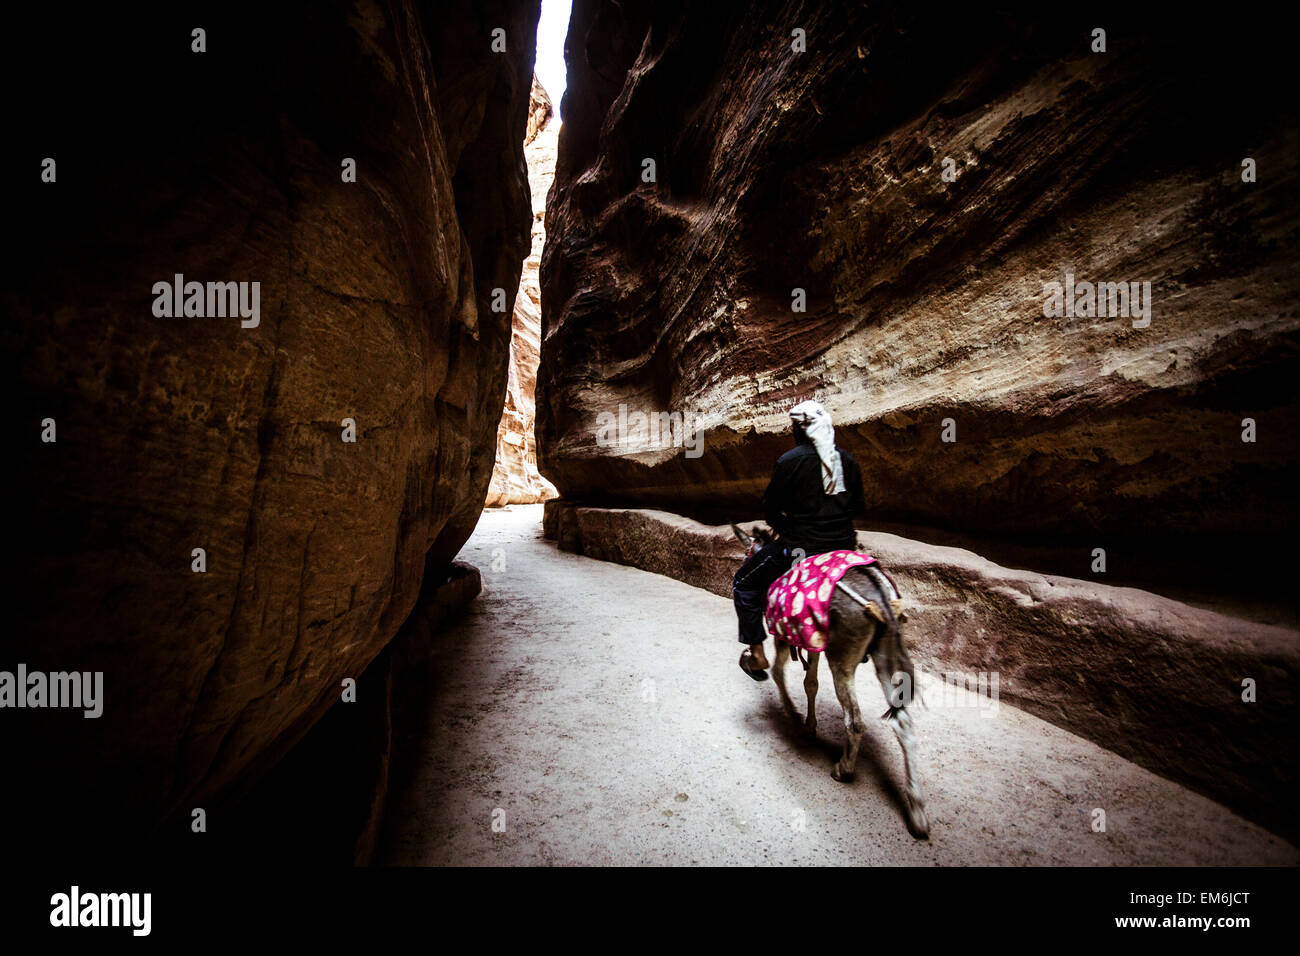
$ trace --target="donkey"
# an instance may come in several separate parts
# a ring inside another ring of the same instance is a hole
[[[908,708],[915,685],[914,669],[903,642],[899,622],[906,619],[890,582],[875,564],[850,568],[836,587],[830,604],[829,629],[825,651],[810,653],[804,681],[807,702],[806,731],[815,737],[817,724],[815,704],[820,657],[826,656],[843,714],[847,733],[843,754],[830,773],[836,781],[848,782],[853,778],[861,741],[865,728],[855,689],[856,668],[870,655],[889,708],[882,716],[897,736],[903,752],[906,777],[905,804],[909,830],[916,838],[928,838],[929,822],[917,777],[915,732]],[[791,645],[777,639],[773,673],[785,712],[796,722],[799,718],[785,684],[784,669],[791,655]],[[770,530],[756,525],[748,535],[733,523],[731,529],[750,553],[775,539]],[[893,683],[899,674],[905,677],[899,687]]]

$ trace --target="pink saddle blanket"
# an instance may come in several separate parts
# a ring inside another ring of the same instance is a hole
[[[765,616],[767,628],[774,638],[811,652],[820,652],[825,649],[829,627],[829,610],[836,584],[851,567],[875,564],[875,558],[857,551],[842,550],[823,553],[803,559],[773,583],[768,589]]]

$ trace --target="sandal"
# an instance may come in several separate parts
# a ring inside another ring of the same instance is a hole
[[[747,648],[742,654],[739,661],[740,668],[752,679],[757,682],[766,681],[769,676],[766,670],[759,668],[751,667],[753,653]]]

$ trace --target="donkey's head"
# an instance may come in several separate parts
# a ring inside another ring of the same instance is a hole
[[[730,526],[736,536],[746,548],[746,557],[752,556],[755,551],[774,540],[774,536],[770,530],[761,524],[754,525],[749,534],[735,524],[731,522]]]

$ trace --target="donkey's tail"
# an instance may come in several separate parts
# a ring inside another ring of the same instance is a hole
[[[919,693],[914,668],[901,634],[900,621],[907,619],[901,610],[901,595],[890,577],[878,566],[874,564],[860,569],[872,582],[880,599],[867,602],[862,610],[868,619],[875,622],[876,632],[866,651],[871,658],[883,688],[887,688],[888,710],[881,716],[891,721],[911,703],[914,694]]]
[[[916,682],[915,669],[903,641],[898,619],[893,609],[887,605],[881,609],[883,620],[878,624],[876,637],[868,649],[882,686],[890,688],[888,695],[888,708],[882,717],[891,721],[911,703],[914,694],[919,691]],[[863,611],[868,617],[877,620],[869,611]]]

